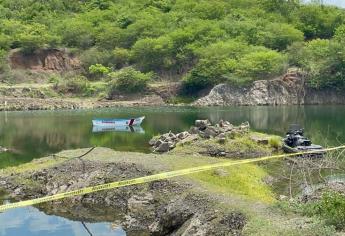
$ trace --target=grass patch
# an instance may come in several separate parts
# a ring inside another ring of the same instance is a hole
[[[269,140],[269,144],[272,148],[279,149],[281,146],[282,148],[282,141],[280,137],[271,137]]]
[[[262,168],[254,164],[247,164],[243,165],[239,165],[212,170],[189,175],[187,177],[198,182],[210,191],[215,192],[229,194],[239,195],[251,200],[258,200],[266,203],[270,203],[274,202],[274,195],[269,186],[266,185],[262,180],[268,175]],[[185,169],[183,168],[195,167],[210,164],[229,161],[225,159],[219,159],[203,157],[182,157],[181,158],[177,157],[168,159],[174,170]]]
[[[345,196],[339,193],[332,191],[325,191],[319,200],[313,201],[307,203],[303,203],[292,201],[293,202],[287,201],[279,202],[274,206],[278,209],[283,213],[288,214],[297,214],[306,216],[318,221],[329,228],[339,230],[345,230]],[[314,235],[320,235],[319,233]]]
[[[43,158],[34,160],[28,163],[22,164],[18,166],[5,168],[0,170],[0,175],[4,175],[5,176],[13,174],[18,174],[30,171],[40,170],[42,169],[51,167],[66,161],[66,159],[65,158],[53,157],[46,157],[48,158]]]
[[[236,137],[232,138],[234,139],[230,139],[225,143],[225,147],[230,151],[235,152],[239,151],[240,152],[249,153],[253,152],[254,153],[261,153],[265,154],[270,152],[271,148],[267,145],[259,144],[251,139],[250,137],[251,133]]]
[[[197,173],[190,176],[197,180],[208,188],[213,191],[224,193],[229,193],[243,196],[249,199],[258,200],[268,203],[274,202],[274,195],[269,186],[268,186],[263,182],[263,178],[267,175],[265,171],[256,165],[252,164],[248,164],[244,165],[240,165],[232,167],[227,167],[211,171]]]
[[[258,136],[258,133],[251,132],[247,134],[242,134],[236,135],[229,133],[227,138],[224,144],[219,143],[217,138],[206,139],[202,139],[181,145],[178,144],[176,148],[170,152],[174,154],[178,154],[189,155],[199,153],[206,153],[210,150],[222,150],[226,152],[230,153],[229,157],[238,158],[249,158],[268,155],[277,150],[274,146],[274,149],[271,144],[260,144],[255,141],[250,137],[253,135]],[[269,139],[277,139],[276,136],[270,136],[264,135]]]

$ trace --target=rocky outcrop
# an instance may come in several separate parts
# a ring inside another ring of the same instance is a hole
[[[225,106],[238,105],[281,105],[304,104],[304,89],[303,85],[299,82],[292,84],[280,79],[274,80],[262,80],[253,82],[250,86],[242,87],[233,86],[228,84],[221,84],[214,87],[206,97],[201,98],[194,103],[194,105],[205,106],[217,106],[221,105]]]
[[[81,64],[78,58],[69,53],[64,50],[54,49],[40,49],[31,54],[25,54],[17,50],[13,51],[9,57],[9,62],[12,69],[22,69],[38,71],[46,71],[63,72],[72,70],[76,70],[81,68]]]
[[[300,105],[345,104],[345,94],[335,90],[327,89],[319,90],[310,88],[304,84],[302,80],[288,81],[281,79],[276,79],[274,80],[261,80],[253,82],[251,85],[244,87],[239,87],[227,84],[221,84],[214,87],[207,96],[201,98],[192,104],[194,105],[201,106],[223,106],[242,105],[246,106],[255,105]]]
[[[195,126],[191,127],[189,131],[185,131],[177,134],[170,132],[157,137],[152,138],[149,142],[150,146],[152,146],[154,152],[162,153],[167,152],[175,148],[178,144],[182,145],[193,142],[200,139],[204,139],[217,138],[218,143],[223,143],[226,141],[226,137],[230,135],[249,133],[250,124],[247,121],[239,126],[233,126],[230,122],[221,120],[218,124],[212,125],[209,120],[195,120]]]
[[[334,89],[327,89],[319,90],[310,88],[306,88],[306,94],[304,98],[304,104],[313,105],[318,105],[337,104],[341,105],[345,104],[345,93],[342,91],[338,91]]]

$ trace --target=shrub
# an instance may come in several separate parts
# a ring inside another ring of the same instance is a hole
[[[5,50],[9,49],[11,42],[11,38],[7,35],[0,33],[0,50],[7,49]],[[1,55],[1,51],[0,53]]]
[[[50,76],[48,80],[49,83],[55,84],[55,85],[59,83],[61,78],[56,74],[54,74]]]
[[[345,88],[345,59],[344,61],[345,50],[342,43],[338,41],[334,40],[326,40],[316,39],[318,40],[313,40],[307,43],[303,51],[303,58],[301,63],[307,72],[309,76],[308,81],[311,86],[315,88],[324,88],[326,87],[340,89]]]
[[[327,224],[335,226],[338,230],[342,230],[345,229],[345,196],[339,193],[335,192],[328,192],[324,193],[321,199],[316,203],[312,203],[307,205],[305,209],[305,213],[310,216],[314,215],[319,216],[326,221]]]
[[[195,92],[201,89],[218,84],[219,83],[224,82],[228,79],[225,75],[232,73],[236,69],[236,61],[231,59],[223,60],[217,60],[215,59],[213,60],[204,59],[199,61],[199,62],[195,67],[184,79],[184,85],[188,92]]]
[[[111,55],[108,51],[104,51],[100,50],[99,49],[94,47],[87,50],[82,53],[81,52],[80,58],[82,65],[86,72],[87,71],[88,71],[91,65],[100,64],[107,66],[109,65],[109,60],[110,62]]]
[[[277,23],[271,23],[266,26],[265,31],[260,35],[259,39],[262,43],[262,45],[264,45],[269,48],[280,50],[284,50],[290,45],[295,42],[301,42],[304,40],[304,36],[302,32],[296,29],[292,26],[287,24]]]
[[[96,65],[91,65],[89,68],[89,73],[95,77],[96,78],[100,78],[104,76],[105,75],[109,74],[111,70],[109,67],[106,67],[101,64],[94,64]]]
[[[21,32],[17,35],[15,35],[24,53],[32,53],[33,51],[46,45],[46,44],[50,46],[54,46],[58,43],[60,39],[56,36],[54,35],[50,35],[48,30],[46,26],[38,23],[34,23],[36,24],[29,25],[25,25],[22,32]]]
[[[112,79],[110,82],[109,97],[110,97],[116,92],[129,92],[131,93],[143,91],[146,89],[148,81],[152,79],[153,76],[152,73],[143,73],[139,71],[138,71],[131,67],[127,67],[117,72],[112,73],[108,76],[112,77]]]
[[[132,49],[133,60],[140,66],[140,68],[146,71],[168,68],[170,67],[172,63],[171,58],[173,44],[169,37],[161,37],[159,38],[146,38],[138,40],[135,44]]]
[[[9,69],[9,67],[7,61],[6,62],[7,52],[4,50],[0,49],[0,74],[2,74],[8,71]]]
[[[199,61],[184,79],[184,84],[187,92],[195,92],[201,89],[224,82],[228,82],[237,86],[243,86],[256,79],[268,79],[273,77],[282,73],[285,65],[286,59],[284,55],[275,51],[256,46],[251,46],[245,43],[233,40],[229,40],[224,42],[218,42],[210,45],[202,49],[197,50],[198,55],[202,58]]]
[[[86,49],[94,45],[95,41],[94,32],[94,27],[91,22],[76,18],[72,18],[74,19],[66,19],[65,21],[61,21],[59,25],[56,27],[57,32],[62,38],[62,42],[69,47],[76,47],[84,49]]]
[[[83,95],[87,93],[90,87],[90,83],[89,82],[85,77],[81,76],[77,76],[63,81],[58,84],[57,84],[56,88],[59,92],[64,93],[71,93],[81,95]]]
[[[129,50],[124,48],[115,48],[112,53],[112,57],[111,61],[113,65],[117,68],[120,68],[124,66],[128,65],[130,60],[131,54]]]
[[[339,41],[342,42],[344,42],[345,40],[345,24],[340,26],[336,29],[336,30],[334,38]]]
[[[282,146],[281,139],[278,137],[271,137],[269,140],[269,145],[273,148],[278,149]]]
[[[242,77],[249,77],[257,79],[268,79],[281,74],[284,68],[286,60],[285,56],[275,51],[269,50],[260,51],[254,52],[247,54],[239,60],[239,65],[236,71],[236,74]]]

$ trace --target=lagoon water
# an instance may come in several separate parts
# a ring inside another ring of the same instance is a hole
[[[94,146],[103,146],[122,151],[150,152],[148,141],[152,136],[166,132],[179,132],[187,129],[192,126],[195,119],[208,119],[215,123],[221,119],[230,121],[236,125],[248,120],[254,130],[283,136],[290,123],[299,123],[305,128],[306,134],[316,143],[326,146],[334,146],[345,143],[345,106],[281,106],[279,107],[220,107],[200,108],[178,107],[143,108],[120,108],[93,110],[63,111],[0,112],[0,146],[10,148],[11,152],[0,154],[0,168],[17,165],[67,149],[82,148]],[[5,235],[89,235],[81,223],[55,216],[49,216],[32,207],[28,208],[12,210],[4,213],[0,213],[0,236]],[[92,128],[91,118],[134,117],[143,115],[147,117],[140,128],[116,130],[96,130]],[[110,223],[102,222],[98,223],[85,223],[94,235],[126,235],[122,229],[112,229]]]
[[[221,119],[228,120],[237,125],[248,120],[254,130],[280,135],[284,135],[290,123],[300,123],[305,129],[306,133],[314,142],[324,145],[337,145],[345,142],[345,106],[288,106],[286,107],[231,107],[193,108],[180,107],[142,108],[121,108],[94,110],[64,111],[5,112],[0,113],[0,146],[9,148],[13,151],[0,154],[0,168],[17,165],[31,160],[67,149],[82,148],[94,146],[102,146],[121,151],[149,152],[148,140],[154,135],[170,131],[179,132],[188,129],[192,126],[195,119],[209,119],[214,123]],[[147,116],[141,128],[136,128],[132,133],[130,129],[124,130],[93,130],[91,122],[92,118],[131,117],[143,116]]]
[[[116,236],[122,236],[126,235],[122,229],[118,228],[112,228],[111,223],[90,223],[84,222],[84,225],[80,222],[70,220],[56,216],[49,216],[32,207],[16,209],[0,214],[0,236],[47,236],[45,235],[54,236],[81,236],[93,234],[99,236],[107,236],[111,235]]]

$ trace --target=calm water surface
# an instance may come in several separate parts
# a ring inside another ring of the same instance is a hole
[[[281,135],[283,136],[290,123],[298,123],[305,127],[306,133],[316,143],[320,143],[324,145],[336,145],[345,142],[345,106],[311,106],[303,107],[291,106],[289,107],[240,107],[218,108],[124,108],[82,111],[48,111],[26,112],[0,112],[0,145],[12,149],[13,152],[0,154],[0,167],[13,166],[30,161],[37,158],[57,152],[64,149],[69,149],[94,146],[103,146],[122,151],[130,151],[149,152],[148,140],[154,135],[170,131],[177,132],[188,129],[193,123],[195,119],[209,119],[214,123],[221,119],[228,120],[237,125],[248,120],[254,130]],[[124,131],[92,132],[91,118],[132,117],[141,116],[146,115],[142,128],[133,133]]]
[[[0,236],[43,236],[47,235],[56,236],[83,236],[92,234],[99,236],[106,236],[110,235],[117,236],[126,236],[125,232],[121,229],[112,227],[111,223],[84,223],[84,225],[80,222],[68,220],[64,218],[55,216],[49,216],[32,207],[28,207],[28,208],[11,210],[5,213],[0,214]]]
[[[316,143],[326,146],[333,146],[345,143],[345,106],[308,106],[304,107],[290,106],[288,107],[255,107],[199,108],[168,107],[158,108],[121,108],[79,111],[48,111],[26,112],[0,112],[0,145],[9,148],[13,151],[0,154],[0,168],[17,165],[66,149],[96,146],[102,146],[122,151],[130,151],[149,152],[148,140],[154,135],[170,131],[178,132],[188,129],[193,123],[195,119],[209,119],[214,123],[221,119],[228,120],[234,124],[239,124],[248,120],[254,130],[283,136],[290,123],[299,123],[304,127],[307,135]],[[49,216],[32,207],[0,213],[0,235],[89,235],[81,223],[55,216]],[[143,115],[147,116],[140,129],[130,132],[132,130],[125,130],[102,132],[93,132],[91,118],[134,117]],[[101,223],[86,224],[94,235],[126,235],[121,229],[112,229],[110,223]]]

